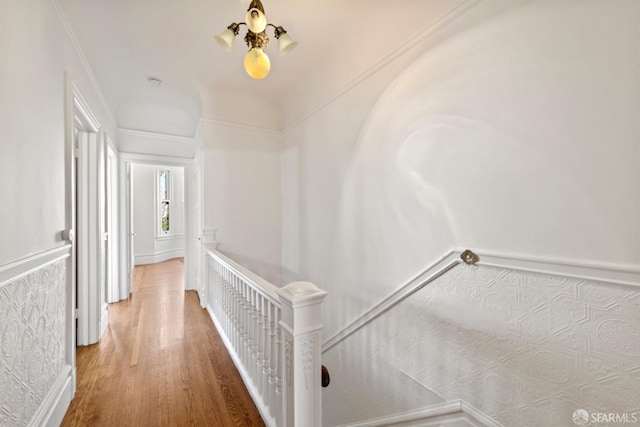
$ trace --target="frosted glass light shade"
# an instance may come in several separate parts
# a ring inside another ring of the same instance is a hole
[[[244,61],[244,67],[247,72],[252,78],[257,79],[263,79],[269,74],[270,70],[270,60],[264,51],[260,48],[252,48],[246,53]]]
[[[278,42],[279,50],[281,55],[285,55],[290,52],[297,46],[298,42],[293,40],[287,33],[279,35]]]
[[[252,8],[247,12],[246,17],[246,24],[249,30],[256,34],[264,31],[267,25],[267,20],[265,14],[257,8]]]
[[[228,29],[227,29],[220,34],[215,36],[215,38],[219,45],[227,51],[231,51],[232,50],[232,46],[235,36],[234,32],[232,30]]]

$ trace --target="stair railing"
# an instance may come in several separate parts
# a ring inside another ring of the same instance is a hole
[[[206,308],[230,354],[266,424],[271,427],[321,427],[321,389],[322,381],[321,358],[321,304],[327,294],[309,282],[294,282],[282,288],[275,286],[214,249],[206,249]]]

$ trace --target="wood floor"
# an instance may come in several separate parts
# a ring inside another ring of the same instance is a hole
[[[263,422],[206,311],[201,309],[196,291],[184,291],[183,278],[184,265],[181,258],[153,265],[135,267],[133,293],[129,300],[109,305],[110,325],[98,344],[77,349],[78,389],[61,426],[116,426],[264,426]]]

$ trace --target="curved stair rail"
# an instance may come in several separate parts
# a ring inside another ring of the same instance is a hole
[[[326,293],[309,282],[294,282],[282,288],[277,287],[215,250],[206,249],[206,308],[210,315],[266,424],[272,427],[321,426],[321,366],[320,343],[322,329],[320,309]]]

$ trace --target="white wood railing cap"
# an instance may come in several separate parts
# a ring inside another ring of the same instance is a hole
[[[310,303],[317,300],[322,301],[328,292],[322,290],[312,283],[303,281],[299,281],[297,282],[293,282],[278,290],[278,295],[283,299],[293,304],[298,305],[301,303]]]

